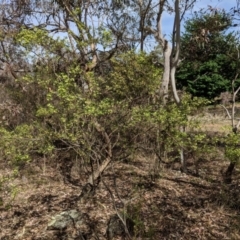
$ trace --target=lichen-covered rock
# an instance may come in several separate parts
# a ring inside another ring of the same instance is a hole
[[[54,216],[51,221],[48,225],[47,229],[50,230],[62,230],[66,228],[71,225],[74,225],[80,221],[81,221],[81,214],[79,211],[75,210],[68,210],[70,211],[65,211],[59,214]]]
[[[75,209],[71,210],[70,210],[62,212],[61,213],[54,216],[52,218],[48,225],[47,230],[50,230],[46,232],[47,239],[56,239],[77,240],[81,240],[92,239],[90,238],[92,235],[91,222],[87,213],[83,213]]]

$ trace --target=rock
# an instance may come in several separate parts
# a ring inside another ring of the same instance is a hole
[[[47,229],[50,230],[61,230],[65,229],[69,226],[71,225],[75,225],[77,222],[81,221],[81,213],[76,210],[68,210],[70,211],[65,211],[59,214],[54,216],[51,221],[48,225]]]
[[[48,238],[46,239],[56,239],[77,240],[82,240],[91,239],[92,232],[91,229],[90,220],[88,214],[80,212],[77,210],[73,209],[73,210],[64,211],[59,214],[55,215],[50,222],[47,227],[48,232],[46,233]]]

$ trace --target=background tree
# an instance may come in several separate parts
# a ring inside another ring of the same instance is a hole
[[[221,11],[216,9],[210,8],[206,11],[195,12],[192,18],[186,21],[184,34],[182,40],[182,49],[181,56],[183,60],[177,74],[178,86],[185,89],[194,96],[205,97],[209,99],[213,99],[218,96],[223,92],[231,90],[231,80],[235,77],[234,75],[238,66],[235,61],[232,60],[236,58],[236,48],[238,45],[238,40],[234,33],[229,31],[233,24],[232,17],[223,10]]]
[[[25,4],[20,5],[17,1],[6,1],[0,5],[0,11],[1,15],[0,24],[0,48],[1,76],[1,80],[4,82],[12,80],[17,78],[22,73],[29,71],[29,66],[27,61],[28,60],[24,58],[24,54],[21,48],[15,41],[15,37],[19,32],[22,26],[22,23],[27,20],[28,14],[27,5]]]

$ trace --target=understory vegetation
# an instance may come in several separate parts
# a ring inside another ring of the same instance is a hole
[[[0,1],[0,11],[2,15],[0,33],[0,93],[0,215],[1,225],[0,239],[239,239],[239,162],[240,154],[238,129],[240,124],[238,96],[240,88],[239,71],[239,35],[234,29],[235,21],[233,16],[240,14],[237,7],[228,12],[211,7],[194,14],[185,21],[185,31],[180,39],[180,22],[184,20],[180,15],[193,8],[195,1],[174,1],[173,6],[166,1],[79,1],[55,1]],[[175,18],[172,41],[164,39],[160,25],[163,12],[173,14]],[[148,50],[148,42],[154,42]]]

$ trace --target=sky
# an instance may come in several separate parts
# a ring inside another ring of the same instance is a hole
[[[197,0],[197,1],[194,6],[194,8],[190,11],[186,12],[185,19],[190,18],[191,18],[191,14],[195,11],[199,11],[202,9],[207,9],[208,6],[215,8],[220,10],[225,9],[226,11],[227,12],[236,5],[236,0]],[[162,24],[162,28],[164,37],[170,41],[171,41],[171,37],[172,31],[173,26],[174,14],[171,15],[166,12],[163,13]],[[145,49],[147,52],[152,51],[152,50],[157,43],[153,36],[149,38],[145,40]],[[181,32],[185,31],[184,30],[184,22],[183,20],[181,28]],[[239,25],[238,29],[234,28],[234,30],[238,30],[240,31],[240,27]]]
[[[197,1],[194,6],[193,10],[187,12],[185,16],[187,18],[191,17],[191,12],[198,11],[203,8],[205,9],[209,6],[211,6],[214,8],[221,9],[225,9],[227,12],[231,8],[235,6],[236,6],[236,1],[238,0],[197,0]],[[166,12],[164,12],[162,21],[162,25],[163,33],[167,39],[171,40],[171,35],[173,26],[174,14],[171,15]],[[145,50],[150,52],[157,43],[153,36],[148,38],[147,38],[145,42]],[[184,30],[183,24],[182,27],[181,32],[185,31]],[[66,33],[65,35],[61,33],[61,36],[66,36]],[[99,49],[103,47],[99,46],[98,46]],[[55,35],[58,36],[59,36],[59,35]]]

